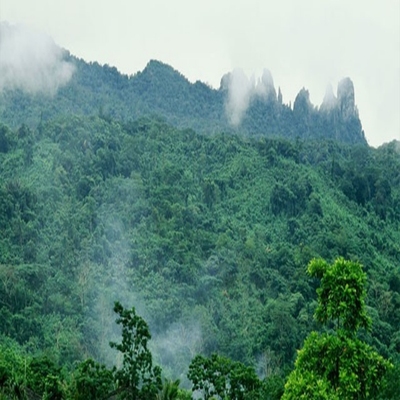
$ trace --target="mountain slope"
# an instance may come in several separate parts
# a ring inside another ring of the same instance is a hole
[[[372,335],[366,338],[383,354],[392,356],[399,353],[400,244],[400,161],[395,142],[376,150],[363,145],[349,146],[333,142],[291,141],[261,138],[251,139],[225,134],[208,137],[189,130],[180,130],[159,121],[142,119],[125,124],[96,117],[69,117],[43,122],[35,131],[24,127],[15,130],[2,126],[0,132],[0,223],[1,332],[35,352],[46,351],[58,362],[67,364],[86,355],[109,361],[113,358],[106,350],[113,335],[112,303],[116,300],[135,306],[151,325],[158,360],[168,369],[181,374],[195,353],[216,351],[251,364],[267,354],[278,369],[290,365],[305,335],[316,326],[312,317],[315,301],[314,283],[305,275],[305,267],[311,258],[320,256],[330,261],[339,256],[362,261],[368,274],[368,306],[374,321]]]

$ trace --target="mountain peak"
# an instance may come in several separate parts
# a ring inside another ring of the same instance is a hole
[[[335,95],[334,94],[333,89],[331,84],[329,84],[326,88],[325,95],[322,103],[320,107],[321,111],[325,111],[333,109],[337,104],[337,99]]]
[[[156,77],[158,81],[159,80],[166,77],[173,77],[183,79],[188,81],[181,73],[168,64],[161,62],[162,61],[152,59],[148,62],[146,66],[141,73],[137,75],[152,76]]]
[[[357,109],[355,105],[355,92],[353,83],[350,78],[346,77],[340,81],[338,85],[337,96],[341,114],[344,120],[348,120],[353,117],[358,117],[358,113]]]
[[[271,73],[268,69],[264,69],[261,77],[257,86],[257,90],[262,97],[269,101],[275,101],[277,100],[277,96],[274,84],[273,78]]]
[[[310,98],[309,91],[304,88],[302,88],[297,95],[294,102],[293,111],[295,115],[304,115],[309,113],[313,108],[313,106],[310,100]]]

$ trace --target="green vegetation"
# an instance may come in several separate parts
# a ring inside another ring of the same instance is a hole
[[[386,357],[393,364],[377,398],[398,399],[397,379],[400,359],[400,155],[396,141],[375,150],[363,144],[355,146],[326,141],[245,138],[231,134],[201,135],[191,130],[180,130],[157,119],[141,119],[123,123],[104,117],[65,116],[43,121],[36,126],[0,126],[0,385],[3,398],[90,398],[103,398],[109,394],[122,395],[122,388],[143,388],[131,380],[130,368],[138,369],[133,358],[121,348],[132,345],[122,339],[119,357],[108,342],[119,343],[121,335],[112,312],[115,301],[136,309],[118,309],[137,322],[135,311],[148,322],[139,335],[147,360],[138,381],[150,379],[151,393],[160,398],[190,398],[191,393],[180,388],[192,386],[186,377],[192,360],[222,373],[224,380],[213,395],[242,397],[252,392],[253,398],[279,399],[294,364],[297,349],[304,347],[301,354],[330,354],[346,347],[369,364]],[[337,315],[327,303],[317,303],[315,279],[307,275],[305,266],[314,258],[327,259],[319,293],[322,302],[329,297],[329,272],[339,256],[365,266],[366,279],[358,282],[366,290],[365,309],[347,299]],[[303,371],[306,366],[298,360],[294,371],[322,388],[321,392],[331,393],[330,380],[315,381]],[[363,327],[368,325],[367,313],[372,320],[371,331]],[[162,366],[164,389],[161,378],[156,365]],[[135,337],[134,330],[127,331],[127,339]],[[249,381],[254,390],[242,391]],[[233,387],[230,382],[240,382],[238,391]],[[327,326],[322,329],[313,314]],[[330,345],[321,349],[321,340]]]
[[[122,398],[144,400],[154,398],[162,386],[161,377],[161,369],[158,367],[152,367],[152,355],[147,346],[147,342],[151,337],[147,323],[141,317],[137,315],[135,309],[125,310],[121,304],[117,302],[114,307],[114,311],[118,314],[117,324],[122,324],[122,343],[118,344],[113,342],[110,343],[110,347],[115,348],[123,354],[122,368],[116,372],[115,376],[122,393]]]
[[[227,398],[241,400],[248,398],[262,398],[262,383],[257,376],[253,368],[244,366],[241,362],[233,362],[229,359],[213,354],[210,358],[206,358],[198,354],[192,361],[189,367],[188,377],[193,382],[193,391],[200,391],[206,400],[216,396],[223,399]]]
[[[305,341],[303,349],[299,351],[294,370],[289,377],[282,400],[299,399],[357,399],[376,398],[382,383],[382,379],[391,366],[385,359],[356,336],[359,327],[369,328],[371,322],[366,314],[365,303],[365,275],[362,271],[360,264],[339,258],[331,266],[321,260],[314,260],[310,262],[308,269],[309,275],[321,278],[321,287],[317,289],[318,297],[318,304],[315,314],[317,321],[324,324],[333,323],[333,333],[327,332],[322,333],[312,332]]]

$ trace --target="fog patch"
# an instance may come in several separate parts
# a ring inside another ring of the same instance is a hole
[[[282,356],[278,355],[272,350],[268,346],[264,352],[257,357],[256,370],[257,375],[261,380],[266,379],[274,375],[278,375],[281,373],[282,363]]]
[[[327,85],[323,101],[321,105],[320,109],[328,111],[334,109],[337,105],[337,99],[335,95],[334,96],[333,88],[331,84],[330,84],[328,85]]]
[[[175,379],[180,378],[182,386],[191,387],[187,376],[188,368],[191,362],[196,355],[201,353],[203,347],[203,343],[201,327],[199,321],[195,320],[184,321],[182,320],[172,324],[166,331],[153,336],[149,344],[155,358],[156,363],[162,366],[164,374],[169,378]]]
[[[104,265],[99,265],[96,274],[92,283],[93,285],[92,289],[94,298],[94,305],[93,309],[88,309],[86,318],[91,321],[93,332],[93,337],[97,337],[96,344],[96,351],[100,361],[111,367],[114,366],[120,367],[122,362],[122,354],[113,349],[109,345],[110,341],[120,343],[121,341],[121,326],[116,324],[116,320],[118,316],[113,310],[115,301],[119,301],[125,309],[130,309],[134,306],[137,314],[143,316],[144,312],[143,302],[139,298],[139,296],[132,283],[131,270],[128,268],[130,256],[130,251],[129,242],[124,225],[119,219],[112,215],[102,217],[99,223],[103,226],[104,236],[102,239],[101,247],[106,254],[107,260]],[[107,211],[101,210],[100,213]]]
[[[225,107],[226,115],[230,124],[233,126],[239,126],[253,98],[258,97],[266,101],[276,101],[277,98],[272,76],[269,70],[265,69],[260,77],[256,78],[254,74],[249,77],[246,75],[242,69],[234,69],[231,73],[227,74],[222,78],[221,85],[221,89],[227,92]]]
[[[49,36],[21,25],[11,25],[2,21],[0,24],[0,93],[5,90],[12,90],[19,89],[30,94],[43,93],[50,95],[54,95],[60,87],[66,85],[71,78],[75,68],[73,64],[65,60],[66,51],[57,46]]]
[[[242,69],[236,69],[223,78],[228,92],[227,101],[225,107],[229,122],[234,126],[239,125],[243,117],[243,116],[249,105],[253,85]]]

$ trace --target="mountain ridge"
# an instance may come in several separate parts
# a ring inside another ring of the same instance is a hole
[[[234,72],[222,76],[220,88],[215,89],[200,81],[192,83],[182,74],[171,66],[157,60],[150,60],[144,69],[131,76],[120,73],[117,68],[95,62],[89,63],[72,55],[65,50],[64,60],[74,65],[75,72],[69,82],[60,88],[53,97],[43,93],[30,94],[20,90],[4,90],[0,95],[0,119],[5,123],[15,127],[22,123],[35,128],[41,121],[50,119],[58,115],[74,114],[79,115],[100,115],[124,121],[128,121],[145,116],[158,116],[179,128],[190,128],[204,134],[211,134],[219,132],[238,133],[249,136],[324,139],[332,139],[351,144],[359,143],[367,144],[354,101],[354,86],[349,78],[345,78],[338,86],[338,94],[328,107],[324,101],[319,108],[312,105],[309,99],[308,91],[301,89],[294,102],[293,106],[282,103],[281,89],[277,95],[270,72],[266,70],[259,87],[251,87],[251,81],[247,82],[247,92],[239,93],[234,87],[237,77]],[[232,123],[232,113],[240,113],[234,116],[235,123]],[[243,106],[246,95],[248,103]]]

